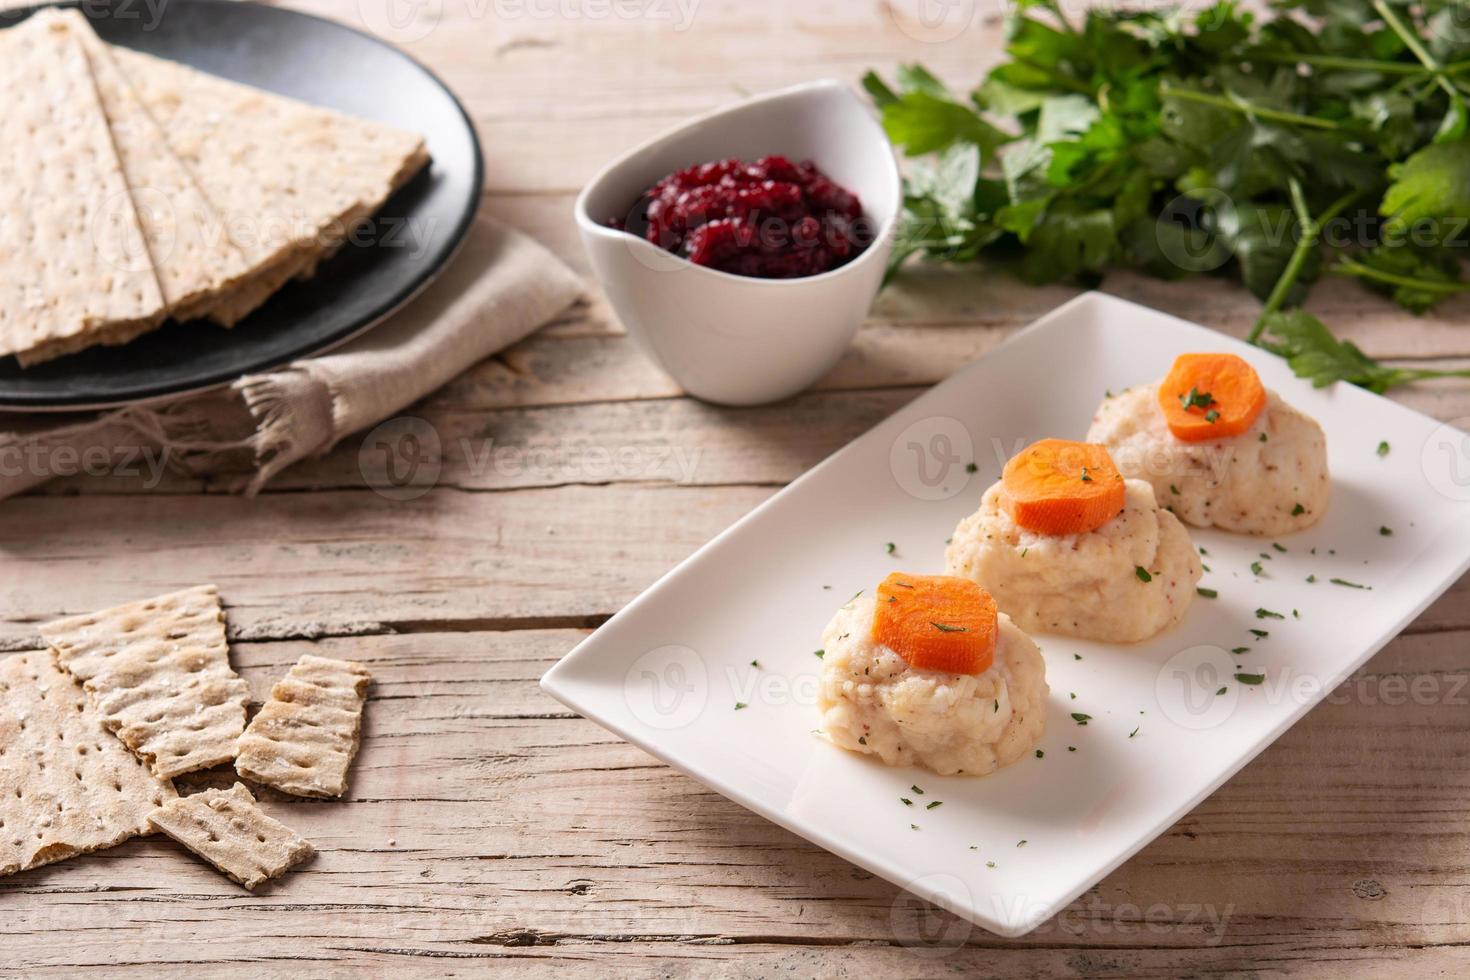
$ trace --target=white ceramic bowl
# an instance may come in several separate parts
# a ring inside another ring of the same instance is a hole
[[[902,199],[901,179],[894,153],[869,105],[845,84],[828,79],[761,96],[699,118],[628,152],[595,176],[576,200],[576,219],[592,265],[616,312],[636,342],[693,396],[721,404],[750,405],[780,400],[803,390],[833,367],[850,344],[881,284]],[[635,236],[608,227],[609,220],[625,218],[644,191],[662,177],[689,166],[725,158],[753,159],[772,154],[814,161],[828,176],[860,197],[866,217],[876,230],[876,240],[856,260],[830,272],[802,279],[772,280],[738,276],[696,265]]]

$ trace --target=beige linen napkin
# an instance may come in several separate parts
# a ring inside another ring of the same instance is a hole
[[[543,247],[522,234],[481,215],[459,254],[438,280],[385,323],[329,353],[242,378],[229,387],[162,402],[65,417],[0,413],[0,500],[58,476],[105,470],[152,451],[175,469],[193,475],[254,469],[239,488],[252,494],[291,463],[329,450],[341,439],[393,415],[478,362],[521,339],[568,308],[583,292],[579,278]]]

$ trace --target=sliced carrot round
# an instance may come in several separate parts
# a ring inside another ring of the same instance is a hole
[[[1248,430],[1267,404],[1267,393],[1258,375],[1248,362],[1233,354],[1186,354],[1178,357],[1158,388],[1158,400],[1171,433],[1181,441],[1194,442],[1215,440],[1235,437]]]
[[[891,649],[913,668],[956,674],[979,674],[990,668],[994,659],[997,631],[997,606],[991,595],[971,580],[947,576],[917,576],[892,572],[878,588],[872,635],[875,641]]]
[[[1032,444],[1012,458],[1003,469],[1001,505],[1018,525],[1034,532],[1055,536],[1083,533],[1095,530],[1119,514],[1124,507],[1126,490],[1123,478],[1105,447],[1101,445],[1055,439],[1045,439]]]

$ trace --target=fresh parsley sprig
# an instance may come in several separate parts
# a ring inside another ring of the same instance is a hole
[[[1470,36],[1459,0],[1267,0],[1262,14],[1225,0],[1200,10],[1093,8],[1074,23],[1053,0],[1019,0],[1008,22],[1006,57],[968,97],[957,96],[922,66],[901,66],[892,85],[870,72],[864,80],[892,140],[914,158],[890,274],[913,255],[951,263],[988,262],[1006,265],[1029,282],[1096,281],[1107,269],[1124,266],[1171,278],[1202,274],[1232,275],[1265,304],[1250,340],[1287,358],[1296,372],[1319,386],[1341,379],[1379,391],[1407,382],[1469,373],[1381,365],[1299,308],[1312,286],[1324,274],[1356,279],[1416,313],[1470,289],[1460,261],[1470,243]]]

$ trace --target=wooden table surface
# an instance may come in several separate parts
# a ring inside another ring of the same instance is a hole
[[[320,858],[275,889],[250,896],[161,838],[136,840],[108,852],[0,880],[0,973],[94,965],[151,976],[161,967],[271,975],[503,972],[508,975],[911,976],[998,974],[1083,976],[1338,975],[1352,968],[1391,977],[1470,973],[1470,673],[1470,582],[1460,582],[1352,680],[1206,802],[1031,937],[1006,941],[919,905],[894,887],[754,816],[551,701],[536,681],[561,655],[678,561],[813,464],[1074,291],[1029,288],[981,273],[920,270],[883,296],[850,355],[816,390],[778,407],[730,411],[691,401],[634,350],[598,296],[522,344],[476,367],[411,411],[436,427],[445,450],[438,486],[414,501],[390,500],[364,485],[356,441],[285,474],[255,500],[171,476],[155,487],[131,477],[63,481],[0,506],[0,650],[35,649],[38,622],[204,581],[217,582],[227,602],[235,663],[258,695],[305,651],[365,661],[377,677],[348,801],[325,803],[266,796],[266,805],[319,846]],[[485,210],[533,234],[585,274],[570,212],[575,191],[611,154],[683,119],[749,94],[825,75],[854,80],[868,67],[920,59],[956,87],[972,85],[998,53],[1000,29],[987,2],[961,37],[939,43],[887,3],[696,0],[680,5],[649,0],[426,0],[393,8],[419,18],[389,22],[383,0],[303,0],[301,8],[383,32],[445,77],[476,119],[488,159]],[[1372,354],[1409,362],[1470,360],[1465,301],[1416,320],[1349,284],[1319,288],[1313,309]],[[1242,335],[1257,306],[1241,289],[1208,280],[1172,285],[1116,274],[1106,290]],[[1402,389],[1395,398],[1445,420],[1470,415],[1470,384],[1446,383]]]

